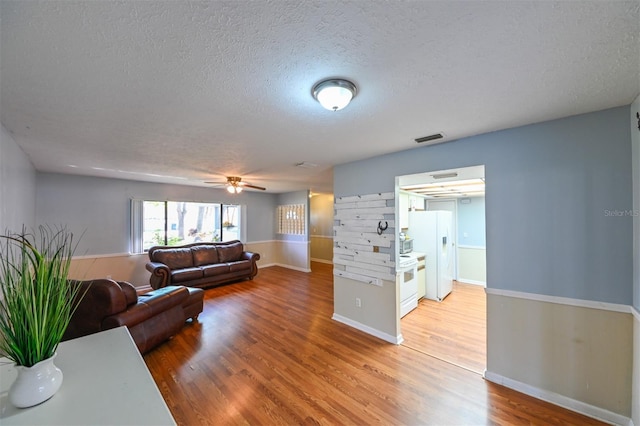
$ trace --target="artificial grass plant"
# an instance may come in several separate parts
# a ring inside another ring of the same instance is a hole
[[[23,229],[21,234],[0,235],[0,284],[1,288],[0,313],[0,355],[7,357],[18,365],[29,367],[54,355],[79,301],[78,294],[79,287],[69,282],[68,277],[71,260],[77,244],[73,243],[73,235],[64,228],[60,229],[40,226],[37,233],[29,234]]]

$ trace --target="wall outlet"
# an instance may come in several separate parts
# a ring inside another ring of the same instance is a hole
[[[362,307],[362,303],[360,298],[356,298],[355,301],[355,303],[356,307],[360,308]]]
[[[373,246],[373,251],[374,253],[378,253],[379,251],[379,246]]]

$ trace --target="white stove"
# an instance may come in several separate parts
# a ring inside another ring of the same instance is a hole
[[[398,280],[398,284],[400,287],[400,317],[402,317],[417,307],[418,303],[418,296],[417,298],[418,286],[417,272],[418,260],[413,256],[404,254],[399,256],[397,272]]]
[[[407,254],[401,254],[399,257],[398,265],[399,269],[404,269],[409,268],[415,263],[417,267],[417,260],[414,256]]]

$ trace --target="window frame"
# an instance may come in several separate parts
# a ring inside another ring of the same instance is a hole
[[[224,223],[224,218],[223,211],[231,207],[236,209],[237,218],[234,223],[237,228],[237,239],[244,241],[246,237],[246,224],[245,218],[246,206],[239,204],[231,204],[220,202],[198,201],[172,200],[160,200],[137,198],[132,198],[130,204],[130,254],[140,254],[148,252],[148,248],[144,248],[144,240],[143,236],[144,230],[144,202],[164,203],[164,245],[167,245],[169,237],[169,225],[170,221],[168,213],[169,203],[183,203],[206,204],[216,206],[220,209],[219,221],[214,228],[220,230],[220,241],[225,241],[223,221]],[[189,244],[185,240],[183,244]]]

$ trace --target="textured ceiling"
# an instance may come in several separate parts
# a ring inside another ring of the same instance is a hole
[[[467,1],[267,1],[189,2],[167,1],[1,1],[0,6],[0,120],[39,170],[193,185],[236,174],[275,193],[308,188],[316,192],[332,191],[332,165],[416,147],[415,138],[442,131],[448,140],[632,103],[640,90],[640,2],[636,1],[515,1],[511,2]],[[309,92],[321,78],[347,77],[358,85],[358,95],[346,109],[336,112],[324,111]],[[302,161],[318,164],[314,169],[294,167]]]

